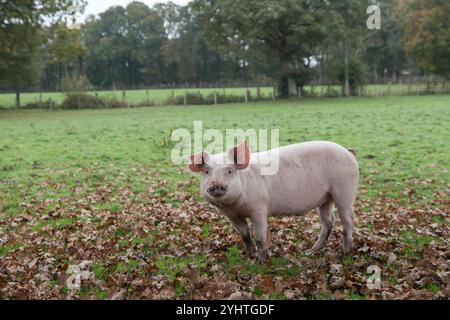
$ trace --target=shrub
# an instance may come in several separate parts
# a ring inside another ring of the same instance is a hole
[[[176,96],[172,102],[172,98],[168,98],[165,102],[166,105],[184,105],[185,101],[185,97],[188,105],[211,105],[215,104],[215,97],[214,93],[204,96],[200,93],[189,93],[184,96]],[[236,103],[241,103],[245,102],[245,96],[235,95],[217,94],[217,104]],[[262,96],[260,99],[251,99],[254,100],[267,100],[271,98]]]
[[[44,101],[40,102],[32,102],[28,103],[20,108],[23,109],[29,110],[34,109],[46,109],[59,108],[57,107],[59,106],[49,99],[49,100]]]
[[[101,100],[103,100],[106,107],[107,108],[119,109],[120,108],[131,108],[136,107],[132,104],[129,104],[115,98],[104,98]]]
[[[66,109],[71,109],[100,108],[104,108],[109,107],[107,104],[105,99],[98,98],[98,97],[83,93],[68,93],[65,98],[61,105],[61,108]]]
[[[206,101],[203,95],[199,92],[197,93],[188,93],[184,95],[180,96],[176,96],[172,101],[172,97],[170,97],[166,100],[164,104],[169,105],[184,105],[186,98],[187,104],[192,105],[201,105],[206,104]]]
[[[218,95],[218,103],[223,103],[221,104],[230,103],[240,103],[245,102],[245,96],[243,95],[241,96],[237,95],[226,94],[222,95]],[[212,94],[212,103],[214,103],[214,94]]]
[[[337,98],[341,96],[339,95],[341,95],[339,91],[333,88],[328,89],[324,92],[324,96],[326,97],[333,98]]]
[[[86,76],[75,75],[77,76],[69,76],[64,78],[61,82],[61,89],[63,92],[72,93],[76,92],[79,93],[89,91],[93,88]]]

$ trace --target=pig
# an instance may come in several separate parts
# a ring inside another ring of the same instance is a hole
[[[325,247],[328,241],[334,221],[333,208],[336,204],[343,229],[342,245],[344,254],[351,254],[353,247],[353,238],[355,219],[353,208],[358,189],[359,177],[359,168],[356,153],[332,142],[314,141],[291,145],[260,153],[252,154],[246,141],[223,154],[211,155],[205,151],[191,156],[189,168],[193,173],[201,174],[201,196],[208,202],[219,209],[229,220],[241,237],[248,257],[255,255],[255,244],[259,262],[264,263],[269,259],[267,243],[268,229],[268,217],[303,216],[316,208],[322,224],[320,235],[311,251],[316,252]],[[274,156],[278,156],[279,166],[277,172],[271,175],[261,175],[262,161],[257,160]],[[252,221],[254,244],[252,240],[247,219]]]

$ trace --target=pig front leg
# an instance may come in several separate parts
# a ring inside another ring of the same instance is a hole
[[[258,254],[258,259],[260,263],[266,263],[269,259],[269,254],[267,246],[268,224],[268,219],[267,214],[257,214],[252,217],[253,231],[254,236]]]
[[[245,217],[237,216],[230,216],[229,219],[235,229],[240,235],[243,242],[245,246],[245,252],[248,257],[252,257],[255,252],[255,247],[253,242],[251,238],[249,227]]]

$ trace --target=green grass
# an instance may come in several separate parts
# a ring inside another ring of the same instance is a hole
[[[272,257],[270,266],[263,264],[255,263],[252,261],[242,258],[241,252],[239,248],[235,247],[231,247],[226,254],[226,269],[230,272],[234,272],[238,271],[242,275],[257,275],[255,274],[293,277],[297,276],[300,272],[300,267],[291,264],[289,260],[285,258],[281,257]]]
[[[427,289],[434,293],[434,294],[438,293],[441,289],[436,283],[430,283],[427,287]]]
[[[205,257],[200,255],[198,256],[189,256],[176,258],[171,256],[162,256],[157,259],[155,263],[158,273],[166,277],[169,281],[173,281],[190,265],[195,265],[200,271],[206,267]]]
[[[50,226],[55,229],[62,229],[68,226],[70,226],[76,223],[77,223],[77,219],[66,218],[62,218],[62,219],[53,220],[43,221],[34,226],[33,231],[38,232],[42,231],[45,227],[46,226]]]
[[[203,89],[153,89],[149,90],[149,101],[151,105],[155,102],[159,104],[163,103],[171,97],[173,91],[175,96],[181,96],[187,93],[196,93],[200,92],[204,95],[208,95],[216,92],[220,94],[224,93],[228,94],[244,96],[247,88],[209,88]],[[147,95],[146,90],[126,90],[127,101],[132,104],[139,104],[147,101]],[[4,94],[0,94],[0,106],[8,107],[10,108],[15,106],[16,95],[13,93],[8,93]],[[64,98],[64,94],[59,92],[46,92],[41,94],[44,102],[50,99],[59,104],[63,102]],[[100,97],[115,98],[119,100],[122,100],[123,91],[119,90],[115,91],[104,91],[90,92],[91,95],[97,93]],[[39,102],[40,93],[21,93],[21,102],[23,106],[29,103]],[[274,89],[270,87],[261,88],[261,94],[268,96],[272,95]],[[254,97],[257,93],[257,88],[248,88]]]
[[[148,101],[147,100],[147,90],[126,90],[126,97],[128,102],[132,104],[139,104],[149,102],[150,105],[163,103],[171,97],[173,92],[174,96],[182,96],[186,93],[196,93],[200,92],[204,95],[208,95],[216,92],[221,94],[225,93],[228,94],[244,96],[247,88],[202,88],[200,89],[192,88],[190,89],[153,89],[149,90]],[[421,94],[427,91],[427,85],[424,83],[410,85],[406,84],[393,84],[390,88],[387,84],[373,85],[365,85],[362,91],[362,95],[375,96],[417,94]],[[328,94],[342,95],[342,88],[338,85],[330,86],[305,86],[304,90],[306,94],[314,93],[315,95],[322,96]],[[15,93],[5,93],[0,95],[0,106],[11,108],[15,106],[15,101],[16,97]],[[46,101],[50,99],[58,104],[62,103],[64,99],[64,94],[60,92],[43,92],[41,100]],[[115,91],[93,91],[88,93],[95,95],[97,93],[100,97],[115,98],[121,100],[124,91],[120,90]],[[40,93],[21,93],[21,105],[38,102],[40,97]],[[438,93],[448,93],[446,88],[439,84],[436,86],[432,85],[430,89]],[[261,95],[270,96],[273,94],[273,87],[261,87]],[[257,88],[249,87],[252,96],[256,96],[257,92]]]
[[[135,260],[130,260],[127,262],[119,262],[116,267],[116,272],[119,273],[125,273],[130,274],[137,270],[139,266],[139,261]]]
[[[107,280],[108,270],[106,267],[99,263],[95,263],[92,267],[92,271],[97,279],[102,280]]]
[[[368,297],[364,295],[361,295],[352,291],[351,291],[348,296],[348,300],[368,300]]]
[[[21,244],[12,244],[14,245],[10,245],[0,246],[0,257],[4,256],[11,253],[15,252],[22,249],[24,246]]]
[[[80,183],[94,191],[98,185],[114,182],[118,186],[130,183],[144,191],[152,184],[151,173],[159,172],[160,178],[170,181],[167,186],[158,186],[155,192],[163,196],[175,191],[179,181],[186,181],[191,175],[187,172],[180,174],[170,160],[171,151],[176,142],[169,142],[172,131],[178,128],[186,128],[192,132],[194,120],[204,120],[204,128],[218,128],[225,132],[225,128],[279,128],[282,145],[311,140],[331,140],[358,151],[362,177],[361,197],[376,198],[381,191],[394,198],[405,198],[405,190],[414,189],[413,196],[430,203],[435,193],[446,189],[449,178],[450,156],[448,137],[450,126],[450,110],[448,96],[423,96],[419,97],[401,97],[330,99],[310,99],[235,105],[183,107],[162,107],[122,110],[42,111],[0,111],[0,181],[0,201],[6,214],[18,214],[21,210],[19,204],[38,194],[47,199],[70,198],[77,197],[72,192]],[[117,213],[122,209],[118,203],[103,203],[100,207]],[[145,166],[148,174],[144,175],[134,173]],[[194,185],[189,191],[196,194],[198,188]]]
[[[402,251],[404,255],[410,258],[420,258],[423,250],[428,246],[429,246],[432,241],[435,240],[434,238],[429,236],[416,234],[417,233],[410,231],[401,233],[401,241],[408,246]]]

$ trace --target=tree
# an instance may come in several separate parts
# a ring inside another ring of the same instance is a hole
[[[23,87],[35,84],[38,79],[38,67],[35,62],[36,60],[37,50],[42,39],[38,29],[25,24],[20,24],[7,27],[8,31],[3,34],[0,38],[0,86],[11,88],[18,92]]]
[[[56,67],[57,74],[56,78],[58,83],[58,89],[61,89],[61,83],[63,79],[67,77],[69,78],[77,76],[82,73],[82,63],[84,58],[87,54],[87,48],[81,43],[81,31],[76,28],[70,28],[64,23],[60,23],[48,29],[48,42],[46,47],[48,56],[47,67],[48,68]]]
[[[72,14],[77,10],[81,10],[84,4],[84,0],[56,0],[52,1],[36,0],[27,0],[25,1],[3,1],[0,7],[0,85],[6,86],[15,90],[17,94],[17,107],[20,107],[19,91],[24,87],[35,84],[38,80],[39,72],[39,67],[36,63],[38,50],[45,38],[41,36],[41,27],[44,22],[49,23],[61,20],[65,15]]]
[[[250,0],[246,1],[236,0],[197,0],[193,3],[201,16],[206,27],[205,35],[211,44],[223,51],[244,51],[254,46],[261,46],[270,57],[278,60],[280,65],[279,78],[279,95],[283,97],[297,95],[299,83],[298,79],[304,68],[308,67],[308,62],[313,54],[315,49],[326,38],[326,22],[327,16],[326,11],[327,1],[285,0]]]
[[[90,17],[82,28],[83,38],[88,49],[89,55],[87,61],[87,73],[93,84],[105,87],[110,87],[116,84],[128,87],[135,87],[139,85],[149,85],[163,82],[164,66],[162,47],[166,38],[163,19],[152,9],[140,2],[132,2],[125,8],[119,6],[113,7],[100,14],[100,18]]]
[[[382,29],[375,31],[370,31],[371,36],[367,41],[363,58],[372,72],[372,82],[378,82],[381,78],[386,77],[394,81],[399,79],[401,71],[405,66],[407,62],[401,39],[401,31],[395,7],[395,3],[391,0],[380,0],[380,5],[382,17]]]
[[[98,19],[94,16],[90,16],[82,27],[82,36],[84,43],[88,49],[88,56],[86,62],[86,71],[89,79],[94,85],[106,88],[110,88],[117,84],[124,85],[127,79],[126,65],[127,53],[127,46],[125,37],[126,25],[125,8],[118,6],[111,8],[100,14]]]
[[[450,2],[447,0],[411,0],[405,1],[398,1],[399,17],[403,31],[403,42],[407,55],[424,71],[450,78]]]
[[[130,56],[130,66],[129,70],[134,73],[130,78],[129,82],[131,86],[135,86],[141,82],[145,84],[150,84],[161,83],[164,79],[164,63],[162,53],[162,47],[166,37],[163,19],[159,16],[155,10],[140,2],[132,2],[126,7],[127,25],[128,28],[127,37],[129,41],[129,45],[132,50]]]
[[[344,96],[348,96],[355,93],[356,87],[361,83],[362,75],[357,73],[362,72],[363,68],[361,66],[360,58],[358,54],[366,39],[364,36],[367,32],[366,21],[367,18],[366,11],[368,7],[368,1],[354,0],[332,0],[329,5],[330,15],[328,22],[329,30],[329,35],[332,40],[340,44],[342,54],[342,58],[336,66],[341,66],[341,70],[337,70],[338,78],[342,83]]]
[[[228,76],[233,67],[215,50],[211,48],[205,40],[204,34],[205,32],[203,25],[190,4],[182,7],[169,2],[166,4],[160,4],[156,6],[160,15],[164,17],[168,38],[164,46],[164,56],[168,74],[167,74],[169,82],[188,83],[219,83]]]

